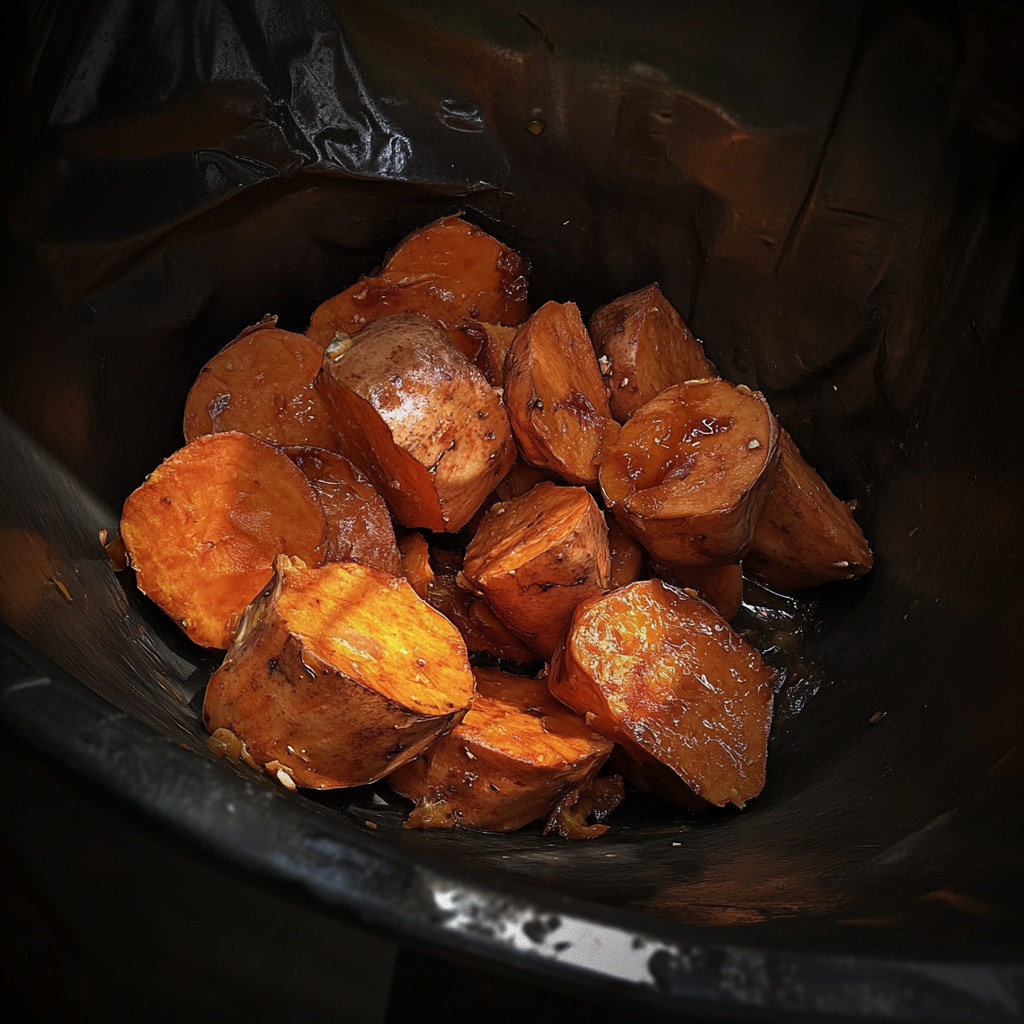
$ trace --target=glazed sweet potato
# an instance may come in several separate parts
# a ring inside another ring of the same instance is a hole
[[[326,552],[326,561],[353,561],[379,568],[392,575],[399,575],[400,557],[392,524],[386,505],[364,475],[350,462],[339,454],[315,447],[284,447],[284,451],[303,472],[317,492],[325,513],[328,529]]]
[[[540,482],[550,479],[550,474],[531,466],[521,458],[517,458],[509,472],[495,487],[495,491],[500,501],[506,501],[525,494]]]
[[[554,473],[572,485],[596,486],[603,449],[619,430],[609,411],[608,390],[576,304],[547,302],[518,331],[507,356],[504,374],[505,403],[521,455],[531,464]]]
[[[778,590],[795,590],[859,576],[870,570],[873,564],[872,552],[848,505],[837,498],[805,459],[784,429],[781,433],[779,462],[774,482],[762,515],[758,520],[744,566],[750,574]]]
[[[481,373],[446,337],[435,321],[419,316],[394,316],[375,321],[347,344],[327,347],[318,384],[327,401],[338,437],[338,448],[365,473],[400,523],[408,527],[455,532],[463,527],[515,460],[515,448],[501,399]]]
[[[322,359],[322,350],[305,336],[278,329],[275,316],[268,316],[260,323],[248,328],[203,367],[186,400],[183,428],[186,442],[211,433],[238,431],[284,445],[305,445],[335,449],[335,435],[326,406],[314,387]]]
[[[607,357],[610,363],[611,414],[623,424],[642,406],[669,387],[684,381],[717,377],[715,367],[705,357],[701,343],[693,336],[675,309],[668,301],[656,283],[611,302],[595,311],[590,322],[590,333],[598,355]]]
[[[228,648],[242,611],[272,577],[274,558],[280,554],[294,554],[312,566],[323,563],[328,530],[320,499],[304,475],[279,448],[237,431],[202,436],[167,458],[126,501],[120,529],[140,588],[200,646]]]
[[[474,670],[477,681],[477,697],[464,719],[419,758],[390,774],[388,784],[398,793],[417,802],[405,825],[410,828],[450,828],[456,826],[495,832],[511,831],[550,814],[566,793],[574,795],[589,784],[612,751],[612,743],[586,725],[583,720],[553,699],[543,682],[479,668]]]
[[[516,253],[480,229],[453,215],[439,220],[408,235],[388,257],[379,276],[361,281],[330,299],[315,310],[306,334],[323,348],[332,343],[339,332],[350,335],[382,316],[414,312],[440,320],[447,328],[457,329],[463,319],[510,326],[523,322],[528,315],[526,265]]]
[[[609,585],[613,588],[624,586],[635,581],[640,577],[644,563],[644,552],[639,543],[625,532],[613,515],[606,513],[606,519],[611,563]]]
[[[460,331],[476,340],[478,344],[473,359],[493,387],[502,387],[504,383],[504,367],[508,352],[517,332],[517,327],[464,321],[457,326]]]
[[[474,684],[462,638],[451,624],[417,597],[406,581],[357,563],[330,563],[316,570],[285,556],[276,560],[274,578],[246,610],[231,649],[208,685],[202,717],[209,733],[227,730],[245,745],[249,756],[286,785],[322,789],[369,784],[415,757],[460,719],[473,700]]]
[[[749,544],[771,488],[778,450],[778,424],[760,393],[720,380],[686,382],[669,388],[634,414],[606,455],[599,475],[605,501],[626,529],[641,542],[656,562],[668,568],[725,564],[739,561]]]
[[[767,740],[771,720],[775,674],[754,650],[707,604],[657,580],[641,581],[583,603],[575,612],[566,644],[555,655],[547,680],[552,693],[596,729],[623,747],[627,757],[618,762],[636,783],[685,808],[697,809],[701,801],[721,807],[728,803],[741,807],[760,793],[764,783]]]
[[[468,548],[460,581],[476,594],[486,597],[496,614],[536,653],[547,659],[564,637],[574,609],[581,601],[608,588],[611,568],[606,523],[592,496],[583,488],[566,487],[543,481],[525,495],[491,507]]]
[[[741,564],[688,567],[667,570],[655,564],[655,575],[679,588],[695,591],[700,598],[714,607],[725,620],[729,621],[735,617],[741,607],[743,594],[743,577]]]

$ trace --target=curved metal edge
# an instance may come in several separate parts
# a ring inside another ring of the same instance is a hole
[[[338,820],[245,780],[165,739],[112,706],[38,654],[5,627],[0,642],[16,655],[0,662],[0,719],[20,738],[164,826],[215,855],[265,877],[299,884],[325,904],[352,912],[371,927],[558,980],[608,988],[677,1009],[730,1014],[730,1019],[792,1019],[792,1015],[899,1020],[1002,1022],[1024,1017],[1024,962],[971,962],[923,958],[878,958],[750,947],[726,942],[693,928],[670,928],[650,919],[452,869],[383,843]]]

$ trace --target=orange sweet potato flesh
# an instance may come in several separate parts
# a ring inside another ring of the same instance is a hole
[[[202,436],[167,458],[125,502],[120,530],[141,589],[178,624],[190,639],[205,647],[228,648],[242,612],[272,577],[275,555],[294,554],[312,566],[324,562],[328,528],[318,494],[303,474],[279,448],[242,433],[230,432]]]
[[[365,473],[400,523],[407,527],[456,532],[464,526],[515,460],[515,448],[506,414],[499,396],[475,366],[449,341],[435,321],[420,316],[394,316],[375,321],[349,343],[327,347],[318,384],[327,401],[338,437],[338,448]]]
[[[525,494],[540,482],[551,479],[549,474],[532,466],[521,458],[517,458],[510,470],[502,480],[496,485],[495,490],[499,500],[506,501]]]
[[[741,606],[743,594],[743,576],[741,564],[731,564],[722,566],[704,566],[680,568],[673,571],[667,571],[655,566],[658,577],[680,588],[693,590],[703,600],[714,607],[727,622],[736,616]]]
[[[596,486],[603,449],[618,429],[608,406],[608,391],[588,335],[575,303],[547,302],[518,331],[507,356],[504,373],[505,403],[521,455],[531,464],[554,473],[572,485]]]
[[[496,613],[528,647],[546,659],[563,640],[575,607],[582,601],[609,588],[611,565],[605,518],[585,488],[559,486],[545,480],[525,495],[491,507],[467,550],[460,582],[476,593],[486,598]]]
[[[600,476],[604,499],[624,528],[641,542],[656,563],[669,568],[737,563],[748,547],[771,488],[778,452],[778,424],[761,395],[723,380],[691,381],[667,389],[633,415],[603,459]]]
[[[349,461],[337,453],[314,447],[286,447],[282,450],[304,473],[317,492],[324,510],[328,527],[326,561],[353,561],[376,567],[392,575],[399,575],[400,557],[392,524],[386,505],[364,475]]]
[[[696,809],[702,801],[719,807],[731,803],[739,807],[759,794],[764,784],[767,741],[771,721],[775,672],[709,605],[653,578],[586,601],[576,610],[567,642],[553,660],[547,681],[552,693],[625,750],[625,757],[616,761],[633,781],[688,809]]]
[[[471,321],[463,321],[458,326],[458,330],[476,341],[476,349],[472,357],[492,387],[502,387],[504,383],[504,367],[508,352],[517,332],[517,328],[495,324],[478,323]]]
[[[811,466],[804,459],[788,434],[781,431],[779,463],[772,489],[763,512],[756,525],[749,552],[744,559],[744,567],[751,575],[780,590],[795,590],[859,576],[870,570],[873,564],[872,552],[848,505],[837,498]]]
[[[186,442],[211,433],[238,431],[284,445],[306,445],[332,449],[337,446],[328,410],[314,386],[322,358],[322,350],[305,336],[276,328],[276,317],[267,317],[259,324],[248,328],[203,367],[186,400],[183,428]]]
[[[715,377],[718,373],[705,356],[700,342],[694,337],[655,283],[611,302],[595,311],[590,322],[590,333],[598,355],[607,357],[610,363],[611,414],[623,424],[641,407],[668,387],[685,381]]]
[[[427,751],[423,758],[408,764],[389,775],[388,784],[398,793],[417,802],[405,826],[412,828],[447,828],[458,826],[493,832],[511,831],[550,814],[563,793],[575,793],[589,784],[612,751],[612,744],[552,697],[543,682],[480,668],[474,670],[477,680],[477,697],[464,719]]]
[[[613,588],[624,586],[637,580],[641,575],[644,564],[644,551],[637,541],[625,532],[613,515],[605,513],[608,530],[608,538],[611,562],[609,586]]]
[[[323,303],[313,314],[306,334],[323,348],[330,344],[339,332],[350,335],[382,316],[414,312],[438,319],[448,328],[458,329],[459,322],[465,319],[508,326],[519,325],[528,316],[526,265],[514,251],[457,215],[441,219],[407,236],[389,256],[378,276],[363,280]]]
[[[419,754],[461,718],[473,700],[474,684],[462,638],[451,624],[417,597],[406,581],[357,563],[330,563],[314,570],[284,556],[276,561],[274,578],[246,611],[231,649],[208,685],[202,717],[209,733],[226,728],[244,743],[250,756],[274,775],[284,771],[296,786],[321,789],[370,784]]]

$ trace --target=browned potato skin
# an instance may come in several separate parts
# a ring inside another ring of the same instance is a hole
[[[548,302],[533,314],[518,331],[509,350],[504,371],[505,403],[519,449],[527,463],[548,470],[571,484],[596,487],[602,451],[618,429],[609,411],[608,391],[576,304]]]
[[[247,609],[231,649],[208,685],[202,717],[209,733],[224,727],[244,742],[252,758],[274,775],[283,768],[298,787],[324,789],[369,784],[415,757],[461,719],[473,699],[473,681],[464,644],[454,627],[420,600],[405,581],[356,563],[330,563],[317,570],[284,557],[277,559],[274,579]]]
[[[626,533],[612,514],[606,513],[611,564],[609,585],[612,589],[627,585],[639,579],[643,571],[645,556],[644,550],[638,542]]]
[[[717,377],[716,369],[705,356],[701,345],[655,283],[611,302],[595,311],[590,322],[590,333],[598,355],[608,356],[611,366],[611,413],[618,422],[624,423],[642,406],[670,386],[684,381]]]
[[[487,669],[476,668],[477,698],[464,719],[429,749],[423,757],[393,772],[387,781],[395,791],[417,802],[405,826],[412,828],[448,828],[458,826],[492,832],[511,831],[550,814],[563,793],[574,794],[588,785],[609,755],[613,745],[551,697],[544,683]]]
[[[328,531],[326,561],[353,561],[376,567],[392,575],[398,575],[401,562],[394,531],[386,505],[367,479],[351,462],[335,452],[313,447],[289,446],[282,449],[302,471],[318,493],[327,519]]]
[[[247,328],[203,367],[186,400],[183,428],[186,442],[211,433],[238,431],[284,445],[309,445],[333,450],[337,445],[328,410],[314,386],[323,354],[317,345],[304,336],[276,328],[277,317],[269,316],[258,324]]]
[[[330,344],[339,332],[351,335],[382,316],[414,312],[435,318],[454,331],[464,319],[515,327],[528,316],[526,266],[517,253],[457,215],[443,218],[408,235],[388,257],[379,276],[363,280],[323,303],[313,314],[306,334],[323,348]]]
[[[239,432],[204,435],[169,457],[126,499],[120,528],[140,589],[165,611],[195,643],[212,648],[228,648],[242,611],[271,579],[275,555],[291,553],[316,566],[324,561],[328,527],[318,495],[301,471],[275,446]]]
[[[563,639],[575,607],[586,598],[602,592],[609,587],[611,564],[605,519],[591,495],[583,488],[563,487],[544,481],[523,496],[491,507],[467,551],[460,582],[477,594],[486,597],[495,612],[527,646],[547,660]]]
[[[873,564],[872,552],[848,505],[837,498],[811,466],[805,461],[789,435],[783,429],[780,440],[780,457],[775,479],[764,510],[757,522],[750,548],[744,560],[744,568],[754,577],[777,589],[796,590],[828,582],[854,578],[869,571]]]
[[[657,577],[682,589],[695,591],[700,598],[713,606],[726,621],[733,619],[741,607],[743,594],[743,573],[740,563],[721,566],[688,567],[673,569],[654,565],[654,573]]]
[[[554,696],[586,718],[589,724],[624,748],[626,756],[615,763],[631,778],[688,810],[700,805],[677,785],[659,785],[657,768],[648,774],[642,766],[659,761],[697,798],[719,807],[731,802],[739,807],[760,793],[764,783],[767,740],[771,719],[775,674],[754,650],[706,603],[655,579],[639,582],[582,603],[575,612],[567,641],[552,661],[547,682]]]
[[[397,316],[380,319],[362,331],[347,349],[327,347],[318,384],[331,411],[340,450],[365,473],[401,524],[455,533],[464,526],[514,461],[515,449],[508,420],[499,397],[476,368],[450,342],[435,322],[420,316]]]
[[[697,566],[722,565],[738,562],[746,551],[771,489],[778,455],[779,426],[761,394],[719,379],[681,383],[663,392],[634,415],[605,454],[600,476],[603,498],[623,527],[641,543],[656,563],[670,571]],[[672,438],[671,445],[661,445],[659,438]]]

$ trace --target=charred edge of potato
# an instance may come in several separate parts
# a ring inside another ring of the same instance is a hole
[[[577,840],[595,838],[607,831],[609,826],[603,823],[604,818],[619,806],[625,797],[625,791],[621,774],[594,779],[585,789],[568,790],[563,792],[545,826],[543,834],[556,832],[564,838]],[[587,819],[592,816],[595,820],[595,824],[587,824]]]

